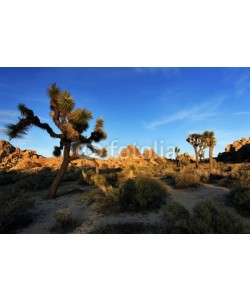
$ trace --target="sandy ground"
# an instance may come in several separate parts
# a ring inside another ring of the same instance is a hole
[[[91,187],[78,186],[71,183],[63,185],[59,190],[59,197],[54,200],[45,200],[43,197],[44,191],[31,196],[35,201],[35,222],[28,227],[21,230],[17,233],[29,234],[42,234],[49,233],[51,228],[55,223],[54,213],[60,209],[67,209],[71,212],[73,217],[78,219],[82,224],[71,233],[95,233],[100,228],[107,226],[121,226],[125,224],[129,224],[132,226],[138,226],[138,231],[141,226],[148,228],[152,227],[152,233],[161,232],[161,229],[164,228],[164,221],[161,212],[139,213],[122,213],[114,215],[103,215],[96,212],[88,201],[80,204],[75,200],[85,192],[90,190]],[[196,203],[200,201],[210,199],[219,202],[224,202],[229,192],[229,189],[212,185],[204,184],[194,188],[179,190],[168,185],[168,189],[171,196],[172,200],[182,204],[191,212]]]
[[[194,188],[184,189],[175,189],[169,186],[168,187],[168,188],[173,200],[183,205],[184,206],[191,212],[196,203],[200,201],[208,200],[212,200],[218,202],[224,202],[226,198],[230,191],[229,189],[223,187],[219,187],[214,185],[203,184],[199,186]]]

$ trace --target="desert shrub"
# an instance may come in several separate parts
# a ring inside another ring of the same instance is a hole
[[[193,210],[193,214],[189,214],[185,207],[181,205],[176,203],[172,203],[166,206],[163,213],[164,218],[167,222],[167,230],[173,233],[205,234],[229,234],[246,233],[246,228],[244,222],[240,215],[237,214],[235,210],[224,205],[217,206],[208,200],[201,202],[197,203]]]
[[[103,198],[105,196],[102,191],[96,188],[94,188],[83,192],[82,194],[75,198],[75,203],[78,204],[83,204],[89,206],[96,202],[98,202],[100,198]]]
[[[86,184],[91,185],[94,183],[92,179],[92,178],[96,173],[91,169],[90,169],[86,171],[82,170],[82,174],[84,183],[88,183]]]
[[[232,172],[220,181],[220,185],[223,186],[231,188],[244,187],[250,187],[250,168],[247,166],[243,166],[238,169],[233,169]]]
[[[139,204],[137,200],[138,194],[139,193],[138,188],[135,181],[131,179],[130,179],[125,182],[125,183],[120,189],[120,194],[119,196],[120,202],[122,209],[129,211],[135,211],[139,210]]]
[[[234,206],[240,212],[244,214],[249,215],[250,213],[250,188],[248,187],[242,187],[234,189],[230,192],[230,193],[228,197],[228,203]]]
[[[123,169],[119,174],[118,178],[118,182],[119,186],[125,185],[124,184],[125,182],[130,179],[134,179],[136,175],[135,174],[135,168],[132,164],[132,166],[128,166]]]
[[[93,176],[92,177],[93,183],[104,192],[104,193],[107,197],[109,193],[112,192],[113,188],[107,181],[105,176],[104,175],[96,174]]]
[[[55,225],[52,226],[50,230],[51,233],[69,233],[73,231],[76,227],[80,225],[80,224],[79,220],[73,218],[72,215],[68,209],[61,209],[57,211],[56,211],[54,215],[54,217],[56,220],[56,221]]]
[[[200,176],[196,174],[190,173],[179,173],[181,174],[176,174],[175,179],[175,184],[176,188],[180,189],[192,187],[198,185],[200,182]]]
[[[14,176],[7,173],[3,175],[0,175],[0,186],[4,186],[6,185],[15,183],[15,174]]]
[[[53,181],[53,177],[48,175],[47,173],[41,173],[39,174],[29,174],[23,175],[22,179],[17,183],[17,189],[26,191],[35,190],[39,190],[48,188],[52,183]]]
[[[42,172],[51,172],[52,170],[52,168],[48,166],[44,166],[42,169]]]
[[[71,182],[76,181],[78,180],[80,175],[81,175],[81,171],[79,170],[71,170],[67,172],[66,173],[64,176],[62,181],[65,182]]]
[[[119,189],[113,189],[105,193],[99,194],[99,197],[97,197],[94,203],[94,208],[98,213],[107,214],[114,214],[120,212],[121,208],[119,201]]]
[[[167,189],[166,187],[160,180],[152,178],[146,177],[139,177],[136,179],[136,183],[139,191],[138,197],[138,201],[142,210],[146,210],[157,209],[161,207],[165,202],[166,198],[168,195]]]
[[[238,215],[234,209],[227,207],[223,205],[215,206],[211,201],[207,200],[207,201],[197,203],[193,210],[193,216],[192,225],[190,229],[191,233],[206,234],[228,234],[245,233],[245,227],[242,218]]]
[[[84,191],[81,195],[76,198],[75,201],[78,204],[82,204],[88,206],[92,206],[92,207],[97,213],[106,214],[112,214],[120,212],[119,193],[119,189],[113,189],[107,193],[105,194],[102,190],[95,187],[95,188],[92,189],[88,191]]]
[[[124,210],[133,211],[137,211],[152,210],[160,208],[165,202],[168,195],[166,187],[160,180],[152,178],[146,177],[139,177],[134,180],[128,180],[120,190],[120,194],[119,197],[121,205]]]
[[[114,187],[118,187],[118,178],[117,173],[113,173],[115,172],[107,174],[106,175],[106,180],[108,184]]]
[[[26,176],[24,173],[14,171],[10,171],[8,172],[4,170],[5,171],[0,172],[0,186],[4,186],[9,184],[13,184],[16,183],[22,179]]]
[[[5,193],[1,192],[0,195],[0,233],[10,233],[14,232],[18,229],[28,226],[33,220],[33,214],[32,209],[34,206],[34,201],[26,198],[26,197],[20,195],[20,193],[15,192],[11,192]]]
[[[164,208],[164,210],[163,215],[165,220],[168,224],[168,231],[169,229],[171,233],[189,233],[190,229],[191,217],[188,210],[182,205],[178,203],[174,202],[169,202]]]
[[[233,167],[231,166],[229,166],[223,171],[228,172],[232,172],[233,171]]]

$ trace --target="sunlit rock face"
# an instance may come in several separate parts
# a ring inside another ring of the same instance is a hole
[[[141,156],[141,154],[139,150],[136,146],[129,145],[124,149],[122,150],[119,156],[120,159],[137,158],[140,158]]]
[[[34,165],[40,166],[39,161],[42,157],[41,155],[37,155],[36,151],[32,150],[25,150],[23,151],[18,148],[15,147],[8,142],[1,139],[0,144],[0,168],[9,169],[28,169],[32,167],[32,163]]]
[[[0,140],[0,164],[4,158],[12,153],[16,151],[16,149],[19,149],[14,147],[8,142],[3,140]]]
[[[53,157],[47,158],[40,155],[34,150],[22,150],[12,145],[7,141],[1,140],[0,143],[0,170],[25,171],[38,171],[44,168],[49,168],[53,170],[59,169],[62,162],[62,156],[57,158]],[[96,159],[96,163],[92,160],[84,159],[75,160],[74,162],[70,163],[69,167],[78,168],[95,168],[97,163],[100,168],[124,168],[128,166],[137,166],[141,167],[162,165],[166,165],[170,162],[166,158],[158,156],[156,152],[152,149],[146,150],[141,154],[139,150],[136,146],[129,145],[121,151],[120,155],[116,158],[112,157],[104,159]]]

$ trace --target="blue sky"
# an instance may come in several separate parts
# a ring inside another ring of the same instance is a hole
[[[218,143],[214,151],[215,155],[224,150],[227,144],[244,136],[249,137],[250,133],[249,119],[250,115],[250,68],[0,68],[0,139],[8,139],[4,133],[5,124],[17,120],[17,103],[23,103],[33,110],[44,122],[48,122],[55,129],[49,115],[49,100],[45,90],[51,83],[55,82],[63,89],[69,90],[75,99],[76,107],[86,107],[93,112],[94,118],[103,117],[105,121],[105,128],[108,134],[108,139],[102,144],[109,146],[113,140],[119,140],[118,145],[135,144],[140,147],[145,146],[153,147],[156,142],[164,147],[178,145],[182,153],[186,151],[193,155],[193,148],[185,141],[189,133],[211,130],[215,131]],[[50,157],[56,140],[51,139],[46,132],[36,128],[32,128],[24,139],[16,139],[11,141],[12,145],[25,149],[35,149],[40,154]],[[93,120],[89,129],[95,124]]]

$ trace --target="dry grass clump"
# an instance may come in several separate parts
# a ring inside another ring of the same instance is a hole
[[[54,215],[54,217],[56,220],[56,221],[55,225],[52,226],[50,230],[51,233],[62,233],[60,234],[70,233],[77,227],[81,224],[80,223],[78,219],[74,219],[72,216],[72,215],[68,209],[59,209],[61,210],[56,211]]]
[[[200,183],[201,179],[201,178],[198,174],[191,172],[184,172],[175,175],[175,185],[177,189],[183,189],[196,186]]]

